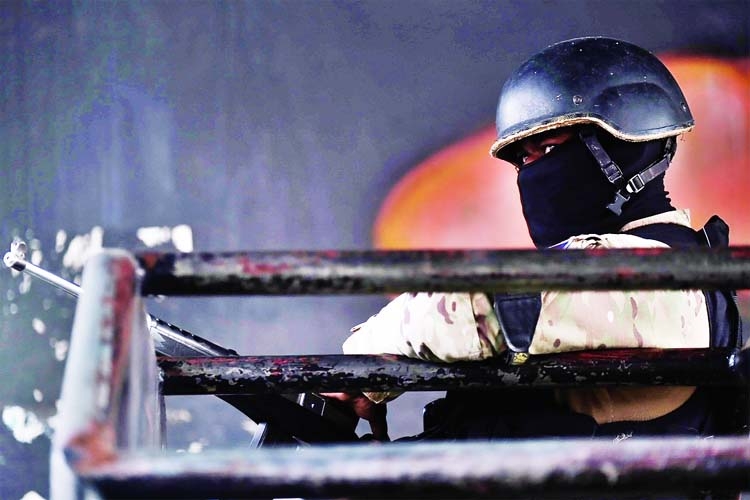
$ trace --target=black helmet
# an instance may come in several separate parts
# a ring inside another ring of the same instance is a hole
[[[694,121],[683,93],[666,67],[650,52],[627,42],[603,37],[584,37],[561,42],[550,46],[523,63],[505,82],[500,95],[496,119],[498,137],[490,152],[493,157],[508,159],[508,146],[523,138],[552,129],[582,124],[596,125],[622,141],[641,142],[675,136],[693,128]]]

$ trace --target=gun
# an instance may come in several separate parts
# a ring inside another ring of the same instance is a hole
[[[315,393],[304,393],[296,395],[241,395],[217,396],[233,406],[258,424],[258,428],[251,441],[252,447],[280,443],[303,443],[352,441],[357,439],[354,429],[356,425],[356,417],[346,413],[333,402]],[[237,352],[219,345],[147,313],[146,322],[158,355],[173,357],[223,357],[240,356]],[[17,239],[10,244],[10,251],[5,254],[3,260],[6,267],[28,274],[56,287],[77,298],[85,292],[81,287],[35,265],[26,260],[27,245],[24,241]]]

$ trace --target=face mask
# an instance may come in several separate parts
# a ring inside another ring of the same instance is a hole
[[[622,214],[616,215],[605,207],[613,200],[616,189],[606,178],[594,158],[580,138],[576,136],[555,148],[543,157],[520,169],[517,180],[523,211],[532,240],[538,248],[546,248],[573,236],[583,234],[600,234],[616,232],[624,225],[632,220],[672,209],[663,185],[663,175],[649,183],[645,188],[624,205]],[[637,171],[661,155],[662,145],[655,141],[648,143],[626,143],[617,140],[617,144],[604,144],[610,155],[626,175]]]

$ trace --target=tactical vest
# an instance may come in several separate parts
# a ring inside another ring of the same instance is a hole
[[[532,341],[541,310],[541,293],[495,294],[493,304],[509,350],[513,353],[527,353]],[[671,223],[656,223],[636,228],[623,233],[663,242],[673,248],[687,248],[700,246],[711,247],[727,247],[729,243],[729,227],[720,217],[714,215],[701,230],[696,231],[688,227]],[[709,321],[710,347],[741,347],[741,322],[736,300],[736,292],[732,290],[708,290],[704,292]]]

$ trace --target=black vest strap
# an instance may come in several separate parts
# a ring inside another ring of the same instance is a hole
[[[494,308],[508,348],[514,352],[528,352],[541,309],[541,293],[531,293],[527,294],[495,294]]]

